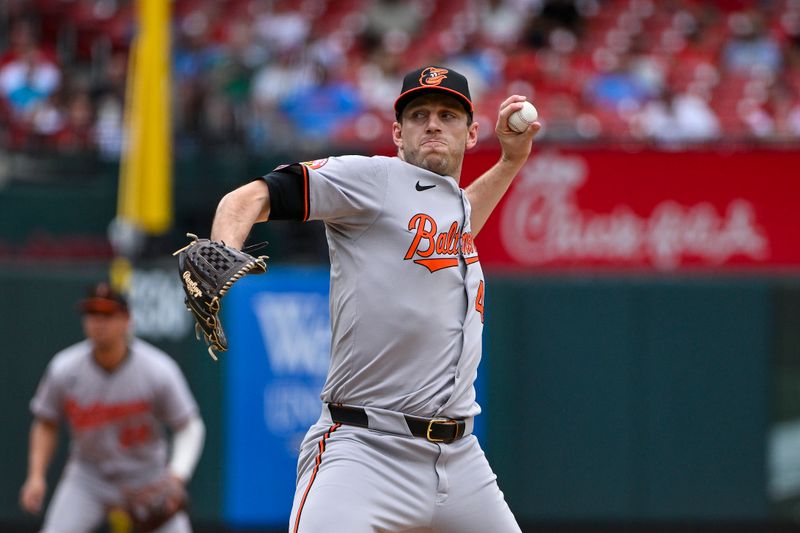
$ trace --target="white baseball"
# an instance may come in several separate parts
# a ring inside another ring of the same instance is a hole
[[[531,124],[537,120],[538,116],[538,112],[534,106],[528,101],[524,101],[522,108],[511,115],[508,120],[508,125],[511,130],[522,134]]]

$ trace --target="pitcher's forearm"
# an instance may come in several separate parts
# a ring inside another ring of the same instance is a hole
[[[501,159],[492,167],[466,188],[465,192],[472,208],[470,221],[473,237],[477,235],[488,219],[492,212],[508,189],[513,180],[524,164],[524,160],[520,162],[514,162]]]
[[[522,108],[526,97],[519,95],[512,95],[502,103],[495,128],[495,132],[501,145],[501,157],[495,165],[483,174],[473,183],[465,189],[467,196],[472,208],[470,219],[473,238],[482,229],[491,214],[509,188],[510,184],[523,167],[530,155],[534,137],[541,128],[540,122],[534,122],[524,133],[509,129],[508,120],[513,113]]]
[[[264,181],[256,180],[225,195],[220,202],[217,208],[212,227],[211,240],[221,241],[230,246],[241,249],[254,224],[268,219],[270,208],[268,187]]]

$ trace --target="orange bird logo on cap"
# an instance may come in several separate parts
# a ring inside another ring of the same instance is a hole
[[[446,69],[434,67],[427,67],[422,72],[419,79],[420,85],[427,86],[439,86],[447,77],[448,70]]]

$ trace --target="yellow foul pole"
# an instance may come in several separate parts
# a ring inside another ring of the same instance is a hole
[[[159,235],[168,230],[172,223],[172,144],[170,99],[171,87],[170,64],[170,0],[136,0],[138,30],[130,50],[126,92],[125,115],[125,133],[126,145],[121,158],[117,207],[117,218],[114,231],[133,237],[115,239],[123,244],[114,248],[129,248],[117,251],[117,259],[112,267],[112,278],[117,286],[127,285],[127,277],[130,271],[130,260],[137,247],[129,244],[150,235]]]

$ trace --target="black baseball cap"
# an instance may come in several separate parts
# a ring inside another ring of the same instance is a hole
[[[449,94],[459,100],[471,117],[474,110],[469,91],[468,82],[465,76],[451,69],[438,66],[426,66],[406,74],[404,78],[401,93],[393,105],[398,119],[407,104],[416,97],[432,91],[439,91]]]
[[[106,282],[100,282],[90,287],[87,292],[87,296],[78,303],[78,307],[82,313],[92,313],[113,314],[117,312],[128,312],[128,304],[126,298],[121,294],[112,288],[110,284]]]

